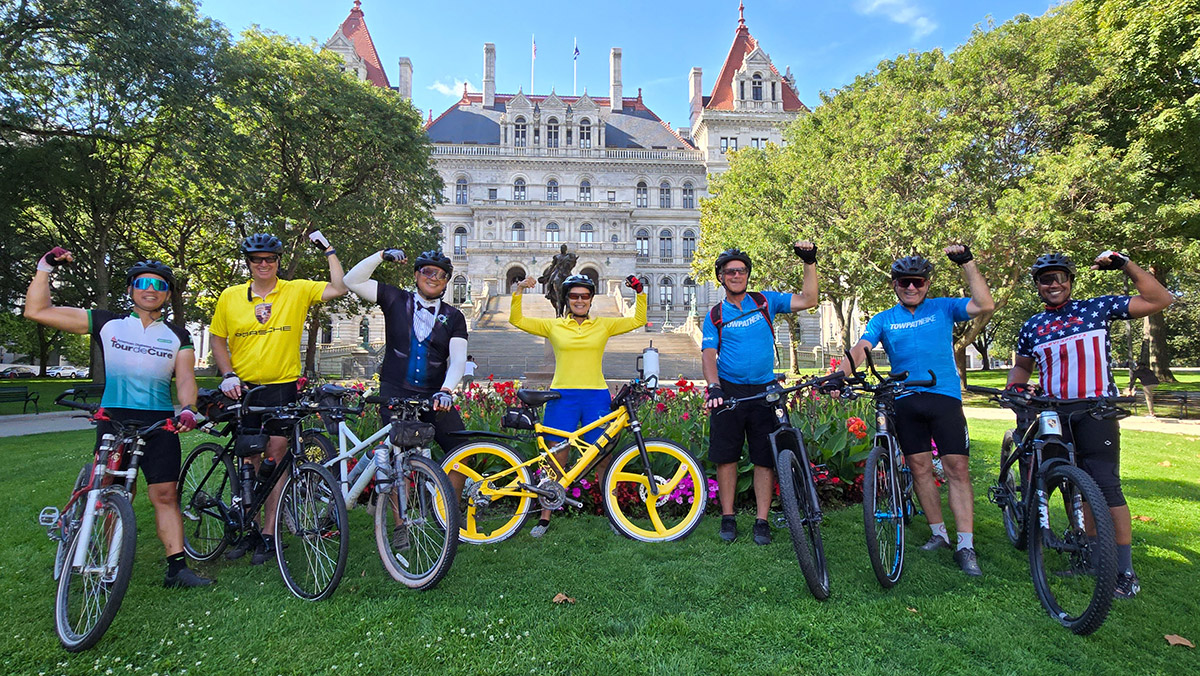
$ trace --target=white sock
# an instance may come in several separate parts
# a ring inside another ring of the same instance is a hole
[[[957,546],[956,550],[959,550],[969,548],[973,548],[973,533],[969,532],[959,532],[957,535]]]
[[[948,533],[944,522],[940,522],[938,523],[930,524],[932,535],[940,537],[948,543],[949,542]]]

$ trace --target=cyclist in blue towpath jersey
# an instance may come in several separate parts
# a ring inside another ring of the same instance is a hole
[[[953,325],[993,311],[994,305],[990,291],[967,246],[956,244],[945,247],[947,257],[962,268],[971,298],[927,298],[934,265],[919,255],[903,257],[892,264],[891,283],[899,304],[871,318],[862,337],[851,351],[852,362],[841,366],[847,374],[865,358],[865,353],[881,342],[894,372],[907,371],[909,380],[929,380],[931,371],[937,378],[933,387],[917,387],[895,400],[895,434],[913,475],[915,491],[932,529],[931,538],[920,549],[928,551],[951,547],[941,508],[941,498],[933,474],[931,440],[936,443],[947,479],[949,504],[955,518],[957,541],[954,558],[966,575],[981,576],[973,543],[973,494],[968,471],[969,437],[962,406],[959,376],[953,356]]]
[[[74,261],[71,253],[57,246],[38,260],[37,271],[27,291],[24,315],[31,320],[70,333],[89,334],[103,350],[105,385],[101,403],[113,420],[149,425],[175,415],[170,392],[171,378],[175,377],[178,396],[184,406],[179,415],[180,430],[191,430],[196,424],[194,409],[197,393],[194,371],[194,350],[190,336],[184,329],[164,321],[162,311],[177,288],[172,270],[161,262],[146,260],[137,263],[127,271],[126,282],[134,310],[125,314],[104,310],[54,306],[51,301],[50,274],[60,265]],[[150,501],[154,508],[157,532],[167,555],[166,587],[191,587],[211,585],[214,581],[199,575],[187,567],[183,547],[183,522],[177,498],[177,483],[181,462],[181,447],[178,435],[160,430],[148,436],[138,471],[145,477]],[[97,425],[97,442],[117,428],[109,421]]]

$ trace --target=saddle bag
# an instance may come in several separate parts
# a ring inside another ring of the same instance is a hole
[[[408,448],[428,446],[434,437],[435,429],[434,424],[417,421],[392,421],[389,434],[391,445],[401,448]]]
[[[535,419],[533,413],[529,410],[523,407],[513,407],[508,408],[501,421],[501,428],[524,430],[534,430]]]
[[[266,452],[269,436],[260,429],[251,429],[249,430],[243,430],[239,432],[234,442],[234,454],[239,457],[252,457]]]

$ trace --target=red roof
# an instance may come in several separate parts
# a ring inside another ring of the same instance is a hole
[[[749,32],[743,17],[740,17],[732,46],[718,76],[711,95],[705,103],[705,108],[715,110],[733,110],[735,96],[733,83],[735,74],[743,64],[745,57],[759,47],[758,42]],[[785,83],[781,90],[784,111],[807,111],[808,109],[800,100],[790,85]],[[771,71],[778,75],[777,69],[772,64]]]
[[[353,42],[356,54],[363,59],[366,65],[368,81],[379,87],[390,88],[389,82],[371,38],[360,5],[360,0],[355,0],[354,5],[347,18],[341,25],[338,30],[342,35]]]

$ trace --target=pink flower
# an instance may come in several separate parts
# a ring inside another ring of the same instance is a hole
[[[571,492],[572,496],[577,498],[581,496],[581,492],[579,487],[574,487]]]
[[[579,482],[583,489],[590,489],[591,486],[589,481],[585,479],[583,479]]]
[[[682,420],[687,421],[690,419],[690,414],[687,412],[683,412],[681,416]]]

